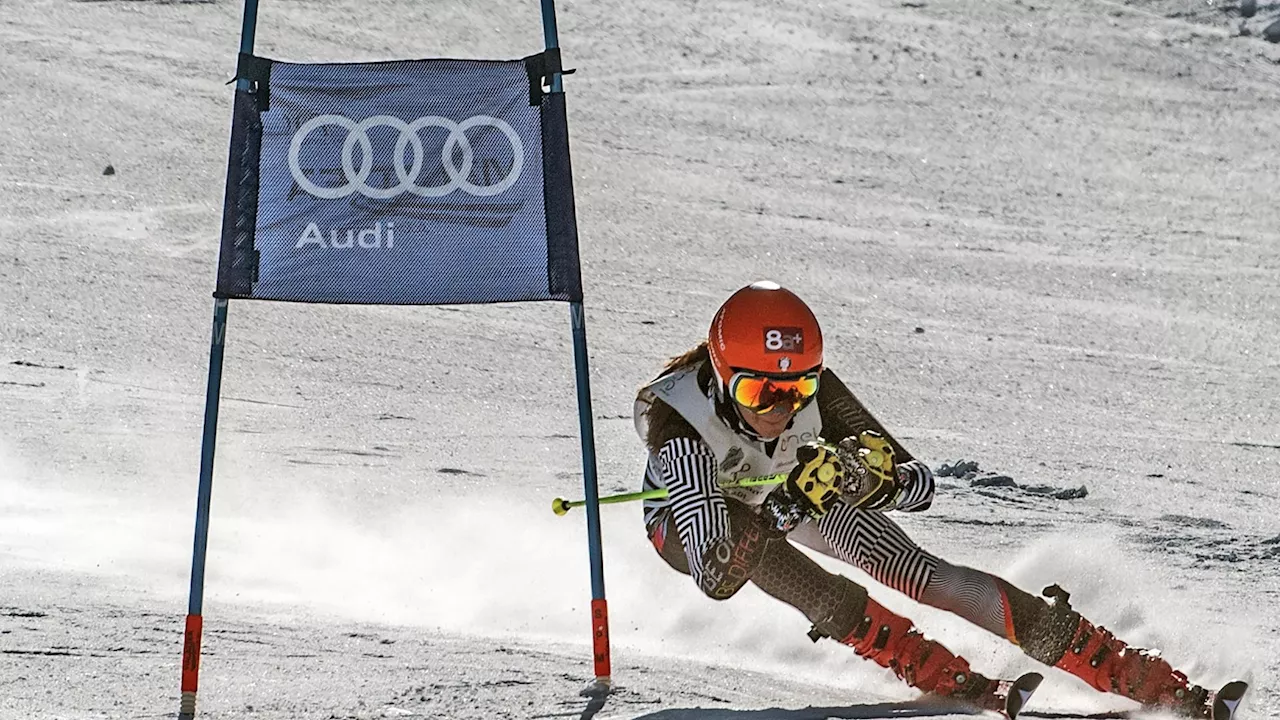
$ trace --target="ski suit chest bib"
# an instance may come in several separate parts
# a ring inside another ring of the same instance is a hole
[[[789,472],[795,464],[795,449],[801,445],[819,439],[821,417],[816,403],[810,402],[795,417],[789,428],[779,436],[772,458],[766,453],[764,443],[735,432],[716,415],[712,401],[698,386],[697,379],[699,365],[660,377],[641,389],[637,397],[634,414],[636,429],[643,443],[648,435],[647,410],[655,397],[664,401],[689,423],[715,455],[717,466],[717,481],[721,484],[743,478]],[[775,486],[766,485],[742,488],[723,488],[725,495],[751,505],[758,505]]]

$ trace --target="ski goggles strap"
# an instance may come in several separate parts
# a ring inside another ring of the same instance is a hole
[[[735,373],[731,378],[728,386],[730,395],[739,405],[757,414],[765,414],[781,408],[789,412],[797,412],[816,395],[819,382],[820,368],[802,375],[784,378],[742,371]]]

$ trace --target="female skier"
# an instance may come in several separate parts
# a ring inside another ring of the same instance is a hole
[[[648,535],[661,557],[712,599],[727,600],[748,582],[802,612],[812,624],[811,639],[831,638],[884,667],[918,690],[995,711],[1004,708],[1002,683],[972,671],[967,662],[870,598],[862,586],[825,570],[791,543],[799,544],[851,564],[912,599],[954,613],[1018,645],[1030,657],[1080,677],[1095,688],[1192,717],[1210,717],[1210,695],[1153,653],[1131,647],[1071,609],[1067,594],[1055,584],[1044,590],[1045,601],[985,572],[945,561],[918,546],[886,515],[886,511],[914,512],[928,509],[935,491],[932,473],[885,430],[823,362],[823,340],[817,320],[801,298],[772,282],[757,282],[734,293],[714,315],[707,341],[669,362],[659,376],[639,391],[635,407],[636,428],[649,453],[644,489],[667,488],[667,499],[646,501],[644,517]],[[738,479],[789,472],[786,483],[774,486],[730,487]]]

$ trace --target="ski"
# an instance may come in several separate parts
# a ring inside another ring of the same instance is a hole
[[[1216,692],[1208,693],[1198,711],[1180,710],[1173,708],[1151,706],[1140,709],[1092,713],[1073,713],[1042,711],[1024,712],[1023,718],[1043,718],[1049,720],[1126,720],[1149,717],[1153,713],[1172,713],[1190,718],[1217,720],[1234,720],[1237,710],[1248,687],[1247,683],[1240,681],[1233,681],[1226,684]]]
[[[1043,680],[1043,676],[1034,672],[1029,672],[1013,680],[997,679],[992,687],[985,690],[982,694],[972,697],[963,697],[956,695],[946,695],[926,694],[919,699],[919,704],[934,710],[955,710],[996,712],[1004,715],[1009,720],[1016,720],[1022,712],[1027,702]]]
[[[1248,688],[1248,684],[1242,681],[1231,681],[1222,686],[1217,692],[1213,694],[1210,707],[1212,720],[1234,720],[1238,708],[1244,695]]]
[[[1004,706],[1003,713],[1010,720],[1016,720],[1030,698],[1039,686],[1043,680],[1043,676],[1034,672],[1028,672],[1005,686],[1005,682],[1001,682],[1001,689],[997,689],[997,693],[1004,692]]]

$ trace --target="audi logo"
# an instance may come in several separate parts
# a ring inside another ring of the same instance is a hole
[[[293,180],[308,193],[321,199],[338,199],[357,193],[373,199],[389,199],[407,192],[423,197],[441,197],[457,190],[479,197],[495,196],[509,189],[519,178],[523,169],[524,149],[520,136],[506,121],[487,115],[476,115],[459,122],[438,116],[425,116],[409,123],[389,115],[373,116],[357,122],[341,115],[330,114],[315,117],[300,126],[291,138],[288,160]],[[299,158],[304,143],[312,132],[327,126],[335,126],[348,131],[341,150],[342,170],[347,183],[334,187],[319,186],[307,178],[300,165]],[[468,129],[482,126],[495,128],[508,138],[513,152],[513,164],[505,176],[496,184],[478,185],[469,181],[474,158],[474,151],[466,135]],[[367,130],[378,127],[388,127],[400,132],[391,157],[399,183],[389,187],[370,186],[367,182],[373,168],[373,148]],[[450,181],[442,185],[422,186],[416,183],[425,161],[425,150],[418,132],[429,126],[448,130],[449,134],[442,147],[440,161]],[[361,150],[360,166],[356,167],[353,155],[357,144]],[[461,150],[461,162],[454,166],[455,150]],[[405,167],[406,147],[411,150],[411,162]]]

